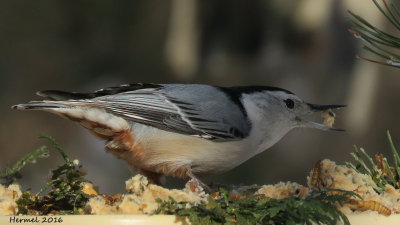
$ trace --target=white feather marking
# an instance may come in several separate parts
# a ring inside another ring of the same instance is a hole
[[[118,112],[127,117],[136,119],[141,120],[147,121],[151,121],[151,120],[144,118],[143,117],[131,114],[127,114],[126,111],[117,109],[113,109],[113,111]]]
[[[202,132],[203,131],[197,128],[192,124],[190,120],[187,119],[185,115],[179,107],[175,104],[170,101],[164,96],[160,94],[157,95],[159,96],[165,100],[165,101],[169,103],[176,109],[178,114],[181,116],[182,120],[186,122],[191,128],[195,130],[200,131]]]
[[[95,108],[81,107],[71,107],[73,108],[68,108],[52,109],[56,112],[63,114],[65,114],[74,118],[83,119],[103,124],[109,127],[113,130],[115,131],[126,130],[130,128],[130,126],[126,120],[120,117],[118,117],[110,113],[108,113],[102,109]]]

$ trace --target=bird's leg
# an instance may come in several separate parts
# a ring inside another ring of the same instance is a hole
[[[187,169],[186,175],[190,178],[191,178],[190,183],[190,187],[192,191],[197,192],[201,192],[201,190],[202,189],[206,190],[208,193],[212,193],[212,189],[207,185],[204,183],[193,174],[190,169]],[[200,189],[199,188],[200,186],[202,188]],[[192,185],[193,183],[193,187],[192,189]]]

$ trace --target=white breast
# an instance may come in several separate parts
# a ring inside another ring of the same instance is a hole
[[[201,138],[164,131],[159,129],[137,123],[133,123],[132,127],[132,131],[136,139],[137,144],[143,145],[147,155],[145,164],[150,167],[154,165],[165,163],[171,163],[175,164],[177,168],[181,166],[188,165],[194,174],[211,174],[222,173],[235,167],[250,158],[253,154],[252,146],[248,145],[249,141],[245,140],[230,142],[214,142]]]

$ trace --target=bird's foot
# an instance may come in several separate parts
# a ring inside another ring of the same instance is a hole
[[[203,192],[204,191],[208,193],[212,193],[213,191],[209,186],[204,183],[190,172],[188,172],[188,176],[191,178],[188,183],[189,187],[191,191],[199,194]]]

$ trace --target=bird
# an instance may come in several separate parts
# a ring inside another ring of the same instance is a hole
[[[307,115],[317,112],[345,107],[345,105],[318,105],[305,102],[292,92],[278,87],[262,86],[241,86],[225,87],[202,84],[171,84],[134,83],[101,89],[90,93],[71,92],[51,90],[37,92],[44,100],[15,105],[11,108],[21,110],[41,110],[56,114],[75,122],[87,129],[98,138],[105,140],[105,150],[125,161],[133,173],[143,174],[158,185],[165,175],[182,178],[191,178],[200,186],[206,186],[199,178],[209,175],[223,173],[234,168],[271,147],[292,129],[299,127],[314,128],[324,130],[342,131],[343,130],[308,120]]]

